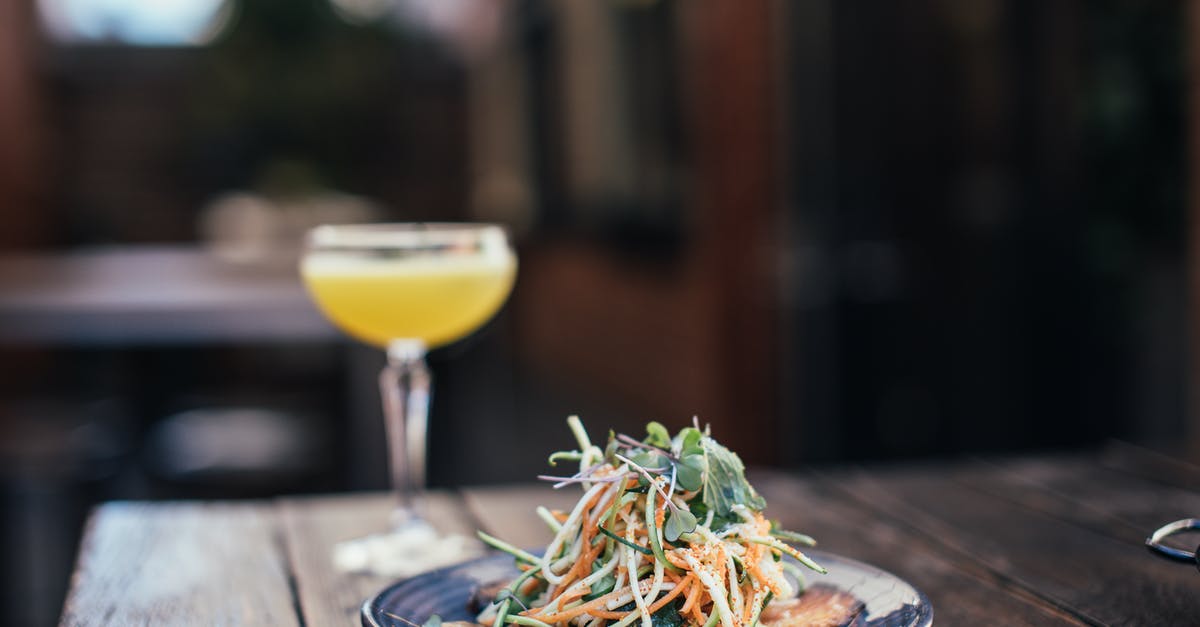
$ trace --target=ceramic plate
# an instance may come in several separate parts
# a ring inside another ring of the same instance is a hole
[[[363,604],[361,612],[363,627],[409,627],[422,625],[431,615],[436,614],[446,621],[473,621],[474,613],[469,606],[474,592],[480,587],[509,579],[517,573],[510,555],[499,554],[423,574],[394,584]],[[808,576],[808,585],[814,599],[833,596],[839,593],[852,596],[856,602],[853,616],[842,624],[858,626],[901,627],[925,627],[932,624],[933,610],[925,596],[906,582],[889,573],[857,561],[810,549],[807,553],[830,571],[826,576],[813,573]]]

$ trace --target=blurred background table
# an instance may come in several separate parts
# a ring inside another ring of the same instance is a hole
[[[1090,625],[1187,624],[1200,614],[1200,575],[1193,568],[1156,559],[1142,546],[1146,534],[1163,523],[1200,512],[1200,470],[1171,458],[1120,443],[1091,454],[989,458],[871,468],[855,467],[788,473],[760,470],[750,476],[770,504],[768,515],[818,538],[823,549],[871,563],[906,579],[929,596],[939,625]],[[379,530],[391,504],[387,495],[367,494],[241,502],[114,502],[99,507],[91,517],[60,624],[75,625],[152,623],[300,625],[357,624],[360,603],[390,583],[386,578],[336,573],[329,558],[335,542]],[[432,495],[432,517],[445,529],[467,534],[478,527],[520,545],[535,545],[548,539],[532,510],[538,503],[562,508],[574,502],[575,490],[553,491],[545,486],[510,486],[441,491]]]
[[[120,346],[136,345],[329,340],[338,337],[332,327],[315,309],[305,293],[294,264],[240,264],[222,260],[199,245],[160,245],[98,248],[66,253],[11,255],[0,258],[0,341],[7,343]]]

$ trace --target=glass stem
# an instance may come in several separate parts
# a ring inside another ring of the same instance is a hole
[[[426,437],[431,387],[431,377],[425,360],[426,347],[423,341],[416,339],[398,339],[389,343],[387,350],[387,363],[380,375],[380,387],[383,400],[391,477],[398,503],[392,517],[393,526],[398,527],[424,519],[420,492],[425,486]]]

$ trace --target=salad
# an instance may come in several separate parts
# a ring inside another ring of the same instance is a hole
[[[765,501],[745,479],[741,458],[712,438],[697,422],[672,436],[660,423],[650,422],[643,440],[610,432],[605,447],[593,444],[579,419],[573,415],[567,421],[579,445],[576,450],[556,452],[549,457],[551,467],[564,462],[578,463],[578,473],[539,478],[556,482],[554,487],[579,486],[583,493],[571,511],[552,511],[539,507],[536,513],[555,534],[542,555],[534,555],[484,533],[478,534],[486,543],[513,556],[520,572],[475,619],[482,625],[621,627],[638,624],[642,627],[755,627],[771,600],[793,598],[801,592],[804,580],[800,569],[784,555],[819,573],[826,570],[791,545],[815,545],[809,536],[780,529],[763,515]]]

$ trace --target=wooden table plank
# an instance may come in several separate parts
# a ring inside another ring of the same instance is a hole
[[[484,487],[464,489],[463,494],[467,507],[488,533],[503,539],[516,546],[531,549],[546,546],[552,537],[548,527],[537,516],[535,510],[538,505],[569,511],[573,508],[582,492],[578,486],[568,486],[556,491],[547,484],[516,486]]]
[[[1193,463],[1142,447],[1118,441],[1110,443],[1099,456],[1099,461],[1102,465],[1147,479],[1193,491],[1200,491],[1200,467]]]
[[[1200,595],[1196,595],[1196,571],[1153,558],[1141,544],[1142,537],[1133,536],[1122,540],[991,494],[970,485],[977,470],[942,465],[925,468],[908,468],[885,472],[855,472],[829,478],[866,506],[944,546],[964,564],[985,568],[1000,578],[1077,616],[1084,621],[1100,624],[1190,624],[1200,613]]]
[[[102,506],[94,512],[80,550],[80,557],[60,624],[65,625],[295,625],[299,622],[281,549],[282,540],[271,505],[259,503],[237,504],[157,503],[114,502]]]
[[[785,528],[809,534],[818,540],[821,549],[875,565],[904,579],[926,594],[935,609],[935,623],[942,625],[970,625],[993,624],[1002,618],[1005,625],[1079,625],[1084,623],[977,569],[965,568],[937,545],[850,499],[842,491],[820,482],[772,472],[754,471],[750,479],[768,501],[767,515]],[[810,582],[819,582],[820,575],[810,575]]]
[[[1153,481],[1101,465],[1094,456],[1080,457],[1045,456],[983,460],[964,470],[959,480],[978,489],[1122,540],[1142,540],[1160,526],[1179,519],[1200,515],[1200,493]]]
[[[359,625],[359,610],[364,601],[392,583],[395,578],[356,573],[340,573],[334,566],[332,559],[333,546],[339,542],[381,532],[387,528],[389,514],[395,501],[390,494],[374,494],[284,499],[280,500],[280,513],[285,531],[287,554],[294,574],[299,602],[307,625]],[[456,493],[443,493],[428,494],[426,518],[437,528],[446,532],[473,536],[476,525]]]

